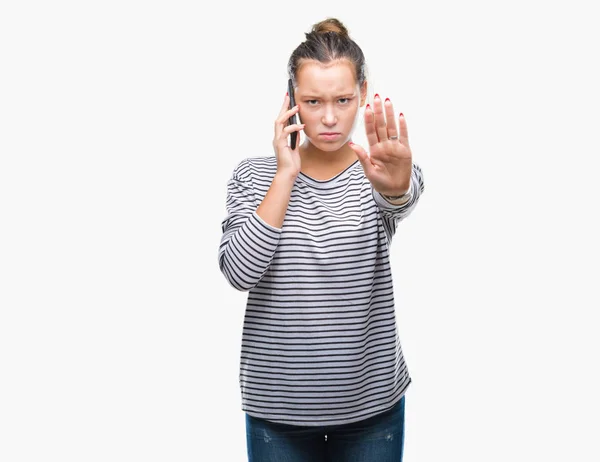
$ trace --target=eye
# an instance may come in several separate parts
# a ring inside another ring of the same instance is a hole
[[[344,105],[349,103],[350,102],[350,98],[341,98],[337,101],[340,103]]]
[[[316,100],[308,100],[305,102],[309,105],[314,105],[319,102]]]

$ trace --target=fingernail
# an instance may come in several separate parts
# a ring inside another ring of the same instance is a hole
[[[400,116],[401,117],[403,117],[403,113],[401,111]]]
[[[374,98],[378,98],[376,99],[380,98],[379,94],[375,94]]]
[[[386,102],[390,101],[390,99],[388,98],[386,98],[385,101]]]
[[[289,94],[286,90],[286,96],[290,95]]]
[[[370,109],[370,104],[367,104],[366,107],[366,109]]]
[[[354,145],[355,144],[351,141],[350,140],[348,144],[350,145]]]

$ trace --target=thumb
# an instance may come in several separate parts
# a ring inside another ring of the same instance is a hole
[[[349,144],[350,148],[355,152],[367,176],[371,172],[372,166],[369,155],[361,146],[350,141]]]

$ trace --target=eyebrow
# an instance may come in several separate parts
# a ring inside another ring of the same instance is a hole
[[[335,98],[352,97],[356,96],[356,93],[354,92],[349,92],[351,93],[346,93],[340,94],[335,96]],[[314,99],[322,98],[322,96],[314,94],[308,94],[304,95],[301,95],[302,98],[316,98]]]

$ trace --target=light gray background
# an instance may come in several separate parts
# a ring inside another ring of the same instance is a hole
[[[599,461],[598,336],[598,165],[599,89],[597,16],[582,2],[503,1],[499,2],[456,1],[211,3],[210,11],[195,1],[149,2],[124,0],[97,2],[3,2],[0,11],[0,461],[243,461],[245,438],[238,383],[238,362],[245,295],[230,288],[218,270],[217,253],[225,207],[225,185],[234,166],[246,156],[271,155],[272,126],[286,91],[286,61],[312,24],[332,14],[344,21],[366,54],[374,91],[391,100],[406,115],[414,158],[423,168],[427,188],[417,209],[399,228],[392,249],[398,320],[404,353],[413,378],[407,400],[405,461]]]

